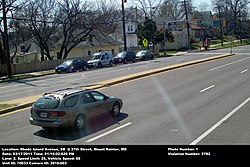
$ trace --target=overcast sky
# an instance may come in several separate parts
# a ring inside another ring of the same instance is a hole
[[[193,0],[195,6],[197,6],[201,4],[202,3],[204,3],[204,0]],[[205,0],[206,3],[210,5],[211,4],[211,0]]]

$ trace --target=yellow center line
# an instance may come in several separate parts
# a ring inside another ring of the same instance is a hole
[[[32,107],[27,107],[22,109],[21,109],[7,113],[3,114],[0,115],[0,117],[3,117],[8,115],[17,113],[23,111],[24,111],[31,108]]]

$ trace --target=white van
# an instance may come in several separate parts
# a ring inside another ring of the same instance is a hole
[[[111,52],[97,52],[99,53],[94,53],[91,57],[89,61],[87,62],[89,67],[96,67],[101,68],[101,67],[109,65],[109,66],[113,66],[113,57]]]

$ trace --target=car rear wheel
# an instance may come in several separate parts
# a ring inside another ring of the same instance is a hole
[[[86,123],[86,120],[84,115],[82,114],[81,114],[77,116],[74,123],[74,126],[76,129],[80,129],[79,130],[84,128]]]
[[[118,102],[117,102],[113,105],[112,112],[113,117],[114,116],[118,116],[120,113],[120,106]]]
[[[113,61],[110,61],[110,66],[113,66]]]

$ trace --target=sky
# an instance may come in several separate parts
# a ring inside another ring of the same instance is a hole
[[[198,7],[199,9],[199,5],[206,3],[207,3],[209,6],[210,4],[209,9],[211,5],[211,0],[193,0],[194,6]],[[204,3],[204,1],[205,1],[205,2]]]

